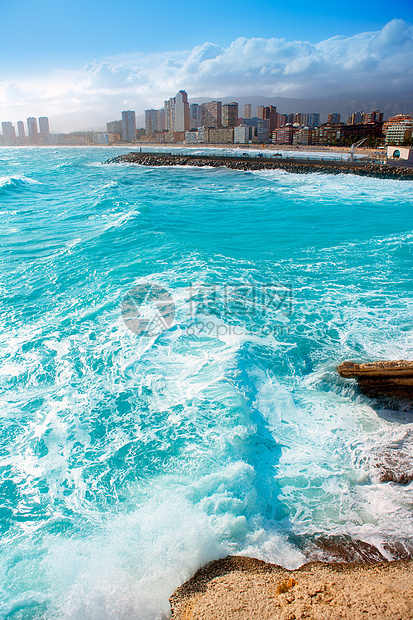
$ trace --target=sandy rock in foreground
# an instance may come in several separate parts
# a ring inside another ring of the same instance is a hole
[[[331,564],[315,562],[305,565],[296,571],[289,571],[281,567],[250,558],[230,557],[212,562],[198,571],[193,578],[177,589],[171,597],[172,620],[250,620],[347,619],[355,620],[364,619],[413,620],[413,561],[409,560],[374,564]]]

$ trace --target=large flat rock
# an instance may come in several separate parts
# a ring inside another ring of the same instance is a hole
[[[350,361],[345,361],[337,367],[338,374],[345,378],[353,378],[357,380],[362,391],[370,393],[384,394],[398,394],[401,396],[413,396],[413,361],[403,360],[397,360],[395,361],[379,361],[367,363],[357,363]]]

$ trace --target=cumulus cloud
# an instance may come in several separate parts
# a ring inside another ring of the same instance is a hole
[[[413,25],[399,19],[394,19],[377,32],[364,32],[350,37],[338,36],[314,44],[304,41],[290,41],[274,38],[238,38],[226,48],[207,42],[190,50],[156,54],[130,54],[94,61],[78,71],[56,72],[46,77],[13,83],[0,80],[0,119],[16,120],[27,115],[54,114],[90,109],[118,117],[120,109],[131,108],[141,114],[146,107],[161,107],[164,100],[183,88],[191,97],[245,95],[281,96],[294,98],[385,96],[392,92],[395,96],[410,94],[413,81]]]

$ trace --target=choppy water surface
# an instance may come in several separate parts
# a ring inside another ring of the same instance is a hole
[[[412,272],[412,182],[343,176],[295,175],[279,171],[243,172],[224,169],[150,168],[133,165],[100,165],[120,150],[111,148],[5,149],[0,150],[1,338],[0,521],[0,617],[19,619],[156,619],[169,612],[168,595],[203,563],[230,553],[247,554],[294,568],[307,560],[304,542],[318,535],[347,535],[374,545],[388,558],[395,557],[395,542],[413,537],[412,487],[379,482],[377,463],[382,449],[408,444],[413,432],[412,416],[402,406],[390,408],[360,395],[352,384],[338,378],[333,368],[342,360],[413,359]],[[149,281],[167,289],[174,303],[174,319],[166,331],[143,335],[129,330],[121,316],[122,301],[131,289]]]

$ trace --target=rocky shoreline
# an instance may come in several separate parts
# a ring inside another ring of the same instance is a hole
[[[133,163],[148,166],[170,166],[225,167],[232,169],[247,171],[274,169],[279,169],[294,173],[308,173],[351,174],[386,179],[400,179],[413,180],[413,168],[406,168],[401,166],[393,167],[389,165],[369,161],[357,160],[352,162],[335,160],[315,160],[294,158],[282,159],[275,156],[267,157],[222,156],[213,154],[201,155],[188,155],[176,154],[131,152],[107,160],[105,164],[118,163]]]
[[[331,564],[320,562],[311,562],[291,571],[276,565],[248,557],[228,556],[227,558],[211,562],[199,570],[192,578],[177,589],[170,598],[172,620],[292,620],[305,619],[324,620],[374,618],[378,620],[413,620],[413,560],[403,560],[370,564]]]

